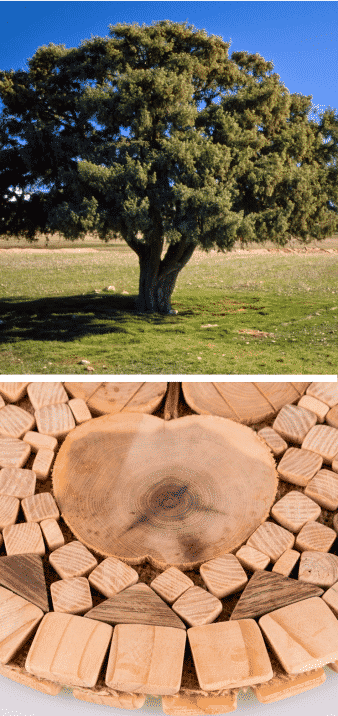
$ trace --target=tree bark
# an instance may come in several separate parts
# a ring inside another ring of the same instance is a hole
[[[177,312],[172,309],[171,302],[171,298],[176,282],[179,273],[191,257],[195,248],[195,243],[183,241],[177,244],[169,246],[166,256],[162,260],[156,261],[156,257],[151,256],[150,252],[145,252],[141,255],[139,254],[140,271],[139,286],[139,294],[137,302],[137,310],[142,313],[147,312],[164,314],[169,315]]]

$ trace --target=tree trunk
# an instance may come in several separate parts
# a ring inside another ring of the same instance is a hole
[[[149,253],[139,256],[140,269],[139,288],[139,294],[137,302],[137,310],[142,313],[147,312],[164,314],[168,315],[178,313],[171,306],[171,298],[176,282],[179,273],[191,257],[195,248],[195,243],[179,242],[181,243],[169,247],[166,255],[162,261],[156,262],[152,262],[151,257]]]

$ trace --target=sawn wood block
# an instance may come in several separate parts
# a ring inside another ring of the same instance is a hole
[[[330,465],[335,457],[338,453],[338,430],[328,425],[315,425],[308,433],[302,443],[302,448],[313,452],[320,455],[325,463]]]
[[[317,520],[321,513],[321,509],[319,505],[311,499],[312,495],[305,490],[306,494],[292,490],[286,494],[283,498],[274,504],[271,510],[271,514],[280,525],[293,532],[298,532],[307,522]],[[338,474],[337,476],[337,484],[338,482]]]
[[[27,392],[33,407],[36,410],[49,405],[68,402],[68,396],[61,382],[49,382],[45,381],[43,382],[33,382],[28,385]]]
[[[297,444],[301,444],[309,431],[317,423],[317,416],[313,413],[303,408],[293,405],[285,405],[280,411],[275,420],[272,427],[276,431],[286,440]]]
[[[43,616],[43,611],[36,606],[5,588],[0,586],[0,664],[7,664],[14,655],[27,640]]]
[[[20,499],[22,499],[34,495],[36,484],[36,476],[34,471],[26,469],[16,468],[2,468],[0,471],[0,495],[11,495]]]
[[[6,405],[4,408],[0,409],[0,435],[4,437],[10,437],[19,439],[35,425],[35,418],[28,412],[15,405]]]
[[[247,545],[251,546],[258,550],[264,554],[268,555],[271,561],[275,562],[285,550],[293,547],[295,539],[293,534],[279,525],[272,522],[265,522],[259,526],[247,541]]]
[[[0,585],[8,589],[37,606],[45,612],[49,611],[48,599],[45,579],[42,560],[40,556],[36,554],[25,554],[0,557]]]
[[[201,565],[200,569],[200,573],[209,591],[212,594],[219,599],[242,589],[247,583],[248,579],[245,572],[236,556],[231,553],[222,557],[215,558]]]
[[[88,578],[91,585],[107,597],[111,597],[137,582],[139,578],[137,571],[127,564],[113,557],[109,557],[104,560],[90,573]]]
[[[214,621],[221,612],[223,607],[222,602],[207,590],[197,586],[193,586],[184,592],[178,600],[173,603],[172,607],[173,611],[177,614],[190,626],[198,626],[208,624]]]
[[[299,569],[298,580],[310,584],[315,584],[321,587],[326,588],[332,586],[338,579],[338,556],[326,553],[313,551],[304,551],[301,555]]]

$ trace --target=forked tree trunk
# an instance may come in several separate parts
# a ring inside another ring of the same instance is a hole
[[[175,286],[178,275],[191,257],[195,248],[195,243],[190,243],[184,247],[177,245],[169,248],[166,255],[161,262],[160,257],[152,257],[149,252],[139,255],[140,272],[139,285],[139,294],[137,302],[137,310],[142,313],[149,312],[149,313],[172,314],[177,312],[171,308],[171,299]]]

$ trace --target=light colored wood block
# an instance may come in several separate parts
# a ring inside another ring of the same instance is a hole
[[[291,447],[286,451],[279,464],[277,470],[282,480],[301,486],[306,486],[311,478],[320,470],[324,459],[319,455],[308,450]]]
[[[334,472],[338,472],[338,453],[334,458],[331,465],[332,469]]]
[[[89,550],[79,541],[72,541],[56,550],[49,555],[49,560],[55,570],[63,580],[74,577],[86,576],[97,566],[98,562]]]
[[[305,673],[289,676],[281,673],[274,677],[271,682],[259,685],[254,685],[252,689],[257,699],[262,703],[270,703],[288,698],[312,689],[322,684],[326,679],[325,671],[321,668]]]
[[[338,579],[338,556],[332,554],[313,551],[306,551],[301,554],[298,577],[298,580],[317,585],[323,588],[331,587]]]
[[[309,497],[323,507],[332,511],[338,509],[338,473],[326,469],[322,469],[309,482],[304,492]]]
[[[326,415],[326,423],[330,426],[336,428],[338,428],[338,405],[335,405],[334,407],[330,409],[328,413]]]
[[[4,407],[5,407],[6,404],[1,395],[0,396],[0,409]]]
[[[43,616],[43,611],[36,606],[5,588],[0,586],[0,664],[6,664],[27,640]]]
[[[109,689],[91,690],[79,687],[73,688],[73,697],[80,700],[95,704],[108,706],[116,708],[122,708],[132,710],[142,708],[146,700],[146,695],[142,695],[110,691]]]
[[[283,575],[284,576],[288,577],[292,571],[297,562],[300,557],[300,553],[295,550],[287,549],[276,562],[273,567],[272,571]]]
[[[75,398],[70,400],[69,400],[68,404],[73,414],[76,424],[81,424],[92,418],[92,416],[89,410],[85,401],[80,398]]]
[[[7,405],[0,410],[0,434],[4,437],[20,438],[35,425],[35,418],[30,413],[15,405]]]
[[[237,691],[230,691],[218,696],[199,694],[189,694],[182,691],[172,696],[162,696],[162,711],[169,716],[200,716],[206,714],[226,714],[235,711],[237,707]]]
[[[243,566],[250,570],[254,571],[258,569],[265,569],[270,562],[270,558],[265,554],[254,548],[248,545],[243,545],[236,553],[237,558]]]
[[[0,471],[0,495],[11,495],[20,499],[33,495],[35,493],[36,479],[35,472],[31,470],[18,468],[2,468]]]
[[[247,576],[244,570],[236,556],[232,554],[227,554],[222,557],[218,557],[202,564],[199,571],[210,593],[219,599],[240,590],[247,584],[248,580]]]
[[[312,451],[320,455],[323,459],[324,463],[331,464],[338,451],[338,430],[328,425],[316,425],[309,431],[302,444],[302,448]]]
[[[318,399],[327,404],[330,408],[338,404],[338,382],[313,382],[307,387],[306,394],[313,397]]]
[[[40,522],[40,526],[45,540],[50,551],[55,550],[64,545],[64,538],[60,528],[56,520],[48,518],[50,519],[45,519]]]
[[[0,393],[6,401],[10,403],[14,403],[24,396],[26,392],[26,388],[29,382],[0,382]]]
[[[263,616],[259,620],[260,626],[286,672],[290,674],[296,674],[316,669],[338,658],[338,621],[332,612],[320,597],[313,597],[281,608]]]
[[[272,506],[271,514],[280,525],[293,532],[298,532],[307,522],[317,520],[321,513],[321,509],[319,505],[310,498],[311,494],[306,492],[306,495],[300,492],[292,490]]]
[[[317,417],[317,422],[323,423],[327,414],[329,410],[329,406],[325,403],[321,401],[316,398],[311,397],[310,395],[304,395],[298,402],[298,406],[306,409],[314,413]]]
[[[27,656],[25,666],[27,671],[39,677],[49,679],[70,686],[81,686],[94,687],[97,681],[102,664],[108,648],[112,633],[112,626],[74,615],[52,612],[44,616],[39,626]]]
[[[163,599],[169,604],[171,604],[183,594],[190,587],[194,586],[194,582],[185,574],[180,570],[175,567],[169,567],[155,578],[150,584],[151,588]]]
[[[333,518],[333,527],[335,530],[337,534],[338,532],[338,513],[336,513]]]
[[[286,549],[290,549],[293,547],[295,539],[293,534],[284,528],[271,522],[265,522],[257,528],[247,541],[247,545],[251,546],[266,555],[274,562],[281,556]]]
[[[73,398],[80,398],[87,401],[92,394],[101,386],[102,382],[87,381],[85,382],[65,382],[64,387],[69,395]]]
[[[286,442],[273,428],[269,427],[265,427],[258,431],[258,435],[265,440],[266,443],[273,453],[275,457],[279,457],[287,450],[288,446]]]
[[[57,450],[58,443],[57,439],[53,437],[48,435],[44,435],[41,433],[33,431],[29,431],[23,436],[23,441],[29,444],[31,447],[32,452],[37,452],[43,448],[53,451]]]
[[[10,679],[13,681],[41,692],[51,695],[58,695],[62,689],[62,685],[58,685],[52,682],[43,679],[39,679],[27,673],[25,669],[10,661],[7,665],[0,664],[0,675]]]
[[[39,432],[48,435],[58,438],[62,437],[70,432],[75,426],[75,421],[72,413],[67,404],[63,403],[46,406],[34,412],[37,426]]]
[[[193,586],[183,593],[179,599],[174,602],[172,606],[173,611],[181,617],[185,622],[191,626],[197,626],[209,624],[214,621],[221,612],[223,607],[222,602],[209,592],[201,587]]]
[[[275,420],[272,426],[274,430],[280,434],[285,440],[298,444],[301,444],[309,431],[317,422],[317,417],[311,412],[303,408],[293,405],[285,405],[280,411]]]
[[[198,680],[201,690],[210,691],[218,689],[227,689],[260,683],[270,680],[273,675],[271,664],[260,629],[253,619],[244,619],[235,621],[220,622],[204,626],[193,627],[187,630],[191,650]]]
[[[42,382],[33,382],[28,385],[27,392],[33,407],[36,410],[49,405],[69,402],[68,401],[68,396],[61,382],[51,382],[46,381]]]
[[[7,526],[12,525],[16,522],[20,506],[20,500],[15,497],[7,495],[0,495],[0,530]]]
[[[6,438],[0,437],[0,468],[11,467],[21,468],[26,462],[30,454],[31,448],[21,440],[14,438]]]
[[[301,530],[297,536],[296,540],[295,547],[301,551],[307,551],[328,552],[336,538],[336,532],[330,528],[317,522],[308,522]]]
[[[186,637],[186,631],[169,627],[134,624],[119,624],[115,627],[110,651],[106,675],[106,683],[108,687],[120,691],[134,692],[146,694],[171,695],[179,691],[181,683]]]
[[[23,499],[21,504],[27,522],[41,522],[41,521],[49,518],[57,520],[60,516],[60,514],[56,503],[50,492],[44,492]]]
[[[51,450],[47,448],[40,448],[37,453],[32,466],[35,472],[38,479],[43,480],[47,479],[50,473],[50,469],[54,458],[55,453]]]
[[[90,573],[88,578],[91,585],[100,592],[109,598],[130,586],[137,583],[139,579],[137,571],[125,563],[114,557],[109,557],[105,559]]]
[[[37,554],[41,556],[45,555],[45,547],[40,527],[38,523],[32,522],[14,524],[3,529],[3,536],[7,555],[26,554]]]
[[[93,604],[88,578],[82,577],[68,579],[56,581],[50,585],[50,588],[54,611],[59,612],[77,614],[82,614],[92,608]]]
[[[328,605],[332,610],[337,617],[338,617],[338,582],[335,582],[322,596],[322,598]]]

